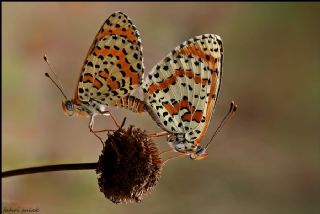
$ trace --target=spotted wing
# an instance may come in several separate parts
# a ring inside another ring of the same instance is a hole
[[[190,141],[196,141],[196,143],[200,143],[206,131],[219,93],[222,74],[222,60],[223,54],[222,41],[219,36],[211,34],[204,34],[188,40],[176,48],[165,58],[156,65],[149,74],[142,86],[145,93],[145,101],[150,108],[149,113],[163,129],[172,133],[186,133],[185,138]]]
[[[114,101],[122,97],[130,95],[135,89],[141,85],[141,78],[144,68],[143,64],[141,40],[138,31],[129,18],[121,12],[117,12],[113,14],[106,20],[97,34],[89,50],[80,75],[77,91],[75,96],[85,103],[93,99],[103,105],[112,105]]]

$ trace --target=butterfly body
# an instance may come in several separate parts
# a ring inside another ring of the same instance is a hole
[[[202,148],[200,144],[206,132],[219,94],[222,74],[222,62],[223,54],[222,41],[219,36],[212,34],[204,34],[188,40],[176,48],[166,57],[155,66],[144,81],[142,85],[145,94],[144,101],[148,107],[148,111],[151,116],[163,130],[167,131],[171,135],[168,139],[169,144],[175,151],[188,154],[193,159],[197,159],[206,156],[205,149]]]
[[[141,84],[141,78],[144,70],[142,54],[142,46],[139,32],[133,24],[129,17],[121,12],[115,12],[107,18],[96,35],[92,44],[87,54],[79,76],[78,83],[73,99],[68,99],[62,89],[62,85],[58,86],[56,82],[47,74],[46,74],[60,90],[65,98],[62,104],[62,108],[65,114],[69,116],[84,116],[91,117],[90,126],[90,131],[92,131],[93,121],[94,116],[101,114],[105,114],[105,108],[108,106],[114,106],[118,103],[129,105],[133,99],[129,97]],[[141,105],[135,105],[133,109],[131,105],[129,109],[142,111]],[[43,58],[47,61],[46,57]]]

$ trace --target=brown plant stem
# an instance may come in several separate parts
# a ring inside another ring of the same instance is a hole
[[[65,164],[49,165],[34,167],[17,169],[8,171],[2,172],[2,178],[4,178],[14,176],[30,174],[48,172],[57,171],[76,170],[83,170],[96,169],[97,167],[97,163],[75,163],[71,164]]]

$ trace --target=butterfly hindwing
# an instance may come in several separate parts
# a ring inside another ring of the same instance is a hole
[[[126,15],[120,12],[116,12],[107,19],[97,34],[89,50],[81,72],[76,96],[82,101],[88,101],[91,99],[97,101],[101,104],[106,105],[112,105],[114,101],[130,94],[141,84],[141,78],[144,68],[143,64],[141,40],[139,32]]]
[[[176,48],[165,58],[156,65],[149,74],[142,86],[145,93],[145,101],[150,107],[159,125],[166,130],[173,133],[185,133],[186,140],[200,142],[205,133],[217,100],[221,82],[222,70],[222,42],[219,36],[211,34],[205,34],[188,40]]]

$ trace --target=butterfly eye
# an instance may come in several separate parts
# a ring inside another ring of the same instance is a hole
[[[204,154],[205,153],[205,149],[203,147],[199,146],[198,146],[196,150],[196,154],[199,155]]]
[[[71,101],[67,100],[65,103],[66,109],[69,111],[73,111],[73,103]]]

